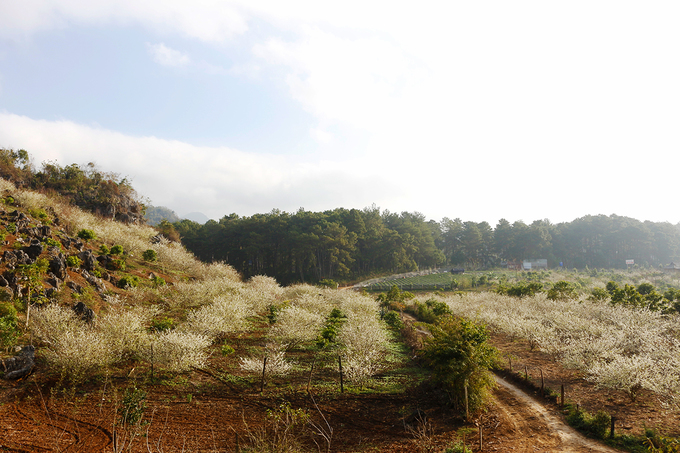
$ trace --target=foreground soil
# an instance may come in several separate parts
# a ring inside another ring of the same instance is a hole
[[[276,439],[280,445],[297,446],[299,450],[276,451],[327,451],[329,443],[331,452],[441,452],[461,441],[475,452],[611,452],[616,451],[577,433],[565,425],[559,398],[559,388],[564,385],[566,402],[576,404],[590,412],[606,410],[616,418],[616,433],[642,434],[645,426],[676,437],[680,421],[680,414],[664,408],[653,394],[641,394],[635,402],[620,392],[598,389],[573,370],[566,370],[545,354],[532,350],[527,343],[496,334],[492,339],[504,358],[504,369],[498,371],[497,387],[487,411],[465,422],[444,406],[445,397],[425,383],[406,389],[397,384],[387,389],[346,387],[343,393],[333,367],[317,365],[311,382],[307,370],[285,378],[269,380],[262,391],[260,379],[238,374],[235,368],[227,368],[227,359],[214,356],[209,368],[179,375],[152,375],[151,370],[134,363],[123,366],[110,375],[74,388],[59,386],[40,363],[29,377],[19,382],[0,381],[0,452],[228,452],[265,451],[261,441]],[[147,393],[147,408],[137,437],[130,439],[130,431],[115,426],[125,389],[133,385]],[[303,409],[312,423],[293,424],[296,414],[283,410],[288,404],[291,409]],[[386,373],[375,380],[399,382],[399,375]],[[540,383],[554,391],[553,397],[541,397]]]
[[[559,412],[541,405],[511,383],[501,378],[492,404],[484,415],[465,425],[439,404],[436,393],[423,386],[408,392],[391,395],[382,395],[329,392],[311,397],[299,388],[288,392],[269,387],[261,394],[259,388],[243,389],[232,388],[207,373],[193,372],[187,379],[144,386],[148,393],[147,425],[143,427],[143,435],[133,441],[130,451],[143,452],[227,452],[244,451],[266,432],[270,437],[275,433],[268,411],[275,413],[284,400],[294,408],[308,408],[314,422],[328,434],[332,428],[331,452],[439,452],[462,440],[462,433],[467,432],[466,444],[474,451],[503,452],[610,452],[615,451],[583,437],[563,424]],[[129,446],[125,430],[114,434],[115,402],[122,392],[113,381],[106,385],[89,385],[75,392],[38,384],[41,376],[38,372],[25,381],[13,384],[3,383],[1,390],[0,418],[3,428],[0,432],[0,451],[19,452],[63,451],[72,452],[129,451],[121,447]],[[327,442],[312,429],[300,430],[296,427],[279,425],[277,436],[288,427],[291,441],[300,441],[304,451],[326,451]],[[481,450],[478,426],[482,427]]]

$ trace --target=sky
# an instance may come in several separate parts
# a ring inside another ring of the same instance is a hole
[[[554,224],[596,214],[629,216],[641,220],[680,222],[676,201],[680,154],[680,4],[676,1],[435,1],[413,2],[362,1],[138,0],[0,0],[0,148],[28,150],[38,170],[46,160],[65,165],[95,163],[101,170],[125,176],[150,205],[170,207],[180,216],[197,210],[216,220],[232,213],[245,216],[279,210],[288,212],[376,207],[392,212],[418,212],[438,222],[445,217],[479,222],[551,220]]]

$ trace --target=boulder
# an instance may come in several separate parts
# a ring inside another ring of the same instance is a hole
[[[33,262],[38,258],[43,251],[43,246],[39,239],[32,239],[29,245],[23,249]]]
[[[49,270],[54,276],[62,281],[66,279],[67,275],[67,270],[66,261],[63,253],[59,253],[52,256],[49,261]]]
[[[3,379],[8,380],[14,380],[22,378],[28,375],[32,370],[35,364],[34,358],[35,350],[33,345],[28,345],[23,347],[17,355],[11,358],[2,361],[2,368],[4,372]]]
[[[77,255],[82,261],[82,268],[88,271],[92,271],[96,268],[97,260],[94,255],[90,250],[84,250]]]
[[[88,307],[81,301],[72,307],[74,311],[79,318],[89,324],[93,323],[95,319],[95,314],[93,310]]]

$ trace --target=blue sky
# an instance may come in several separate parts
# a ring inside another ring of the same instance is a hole
[[[568,221],[587,214],[619,214],[644,220],[680,222],[673,191],[677,179],[680,113],[680,7],[676,2],[576,1],[565,3],[539,1],[425,2],[401,8],[392,2],[224,1],[164,1],[0,0],[0,147],[29,150],[36,164],[53,159],[62,164],[96,162],[101,169],[130,177],[137,191],[155,205],[169,207],[181,215],[198,210],[216,219],[233,212],[244,216],[280,209],[288,212],[376,206],[393,212],[419,211],[429,219],[454,218],[495,223],[500,219]]]

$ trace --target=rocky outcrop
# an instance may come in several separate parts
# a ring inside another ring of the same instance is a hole
[[[89,250],[84,250],[77,255],[81,259],[82,263],[81,267],[88,271],[93,271],[96,267],[98,262],[94,254]]]
[[[93,310],[89,308],[81,301],[77,303],[77,304],[73,306],[73,310],[79,318],[89,324],[93,323],[95,319],[95,314]]]
[[[57,278],[63,281],[67,278],[67,270],[66,261],[63,253],[57,253],[59,254],[52,255],[49,261],[49,271]]]
[[[23,347],[17,355],[11,358],[2,361],[2,371],[4,371],[3,379],[8,380],[16,380],[27,376],[32,370],[35,364],[34,358],[35,348],[31,344]]]

